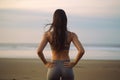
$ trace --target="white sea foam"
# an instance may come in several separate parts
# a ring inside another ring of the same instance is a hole
[[[37,44],[1,44],[0,47],[0,58],[38,58],[37,51]],[[90,46],[84,46],[85,49],[85,53],[82,59],[92,59],[107,60],[120,60],[120,47],[118,46],[94,46],[88,45]],[[76,57],[77,53],[77,49],[74,49],[76,48],[72,45],[71,44],[70,53],[69,51],[70,58],[74,59]],[[51,58],[51,53],[50,46],[47,46],[44,51],[45,57],[47,58]]]

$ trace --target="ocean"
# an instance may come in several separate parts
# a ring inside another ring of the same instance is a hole
[[[33,58],[37,59],[39,58],[37,54],[37,47],[40,45],[37,43],[1,43],[0,46],[0,58],[27,58],[25,59]],[[85,49],[85,53],[83,57],[82,58],[82,59],[97,60],[120,60],[120,45],[99,45],[87,44],[83,44],[83,46]],[[70,48],[69,55],[72,60],[73,59],[76,57],[77,53],[77,51],[73,44],[72,43]],[[50,59],[51,57],[51,50],[49,44],[48,44],[44,50],[44,54],[46,58]]]

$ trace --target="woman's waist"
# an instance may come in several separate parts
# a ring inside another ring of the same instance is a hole
[[[64,67],[64,63],[66,62],[70,62],[70,60],[52,60],[52,62],[53,62],[55,66]]]
[[[70,62],[69,58],[67,61],[67,59],[65,60],[52,60],[52,62]]]
[[[70,60],[69,56],[62,56],[64,55],[60,56],[54,56],[56,55],[52,56],[52,60],[55,61],[63,61]]]

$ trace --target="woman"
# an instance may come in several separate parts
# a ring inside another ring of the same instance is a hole
[[[74,76],[72,68],[76,65],[83,55],[84,54],[84,50],[76,34],[67,30],[67,17],[64,11],[65,10],[59,9],[57,9],[54,14],[53,17],[53,21],[50,28],[43,36],[43,38],[40,45],[38,49],[38,55],[41,59],[46,67],[48,68],[47,77],[48,80],[74,80]],[[70,61],[69,54],[69,52],[70,44],[72,41],[73,43],[77,49],[78,51],[78,53],[75,60],[74,61]],[[47,44],[48,43],[49,43],[51,47],[52,53],[52,60],[51,62],[46,60],[43,54],[43,51],[45,47]]]

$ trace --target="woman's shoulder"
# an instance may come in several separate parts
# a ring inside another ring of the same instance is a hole
[[[44,32],[45,37],[46,36],[48,36],[52,33],[49,31],[48,31]]]
[[[44,36],[46,36],[49,42],[50,40],[51,42],[52,34],[51,36],[52,32],[48,31],[46,31],[45,33],[44,31]]]
[[[75,32],[68,31],[69,40],[71,41],[76,38],[77,38],[77,36]]]
[[[71,37],[77,36],[78,35],[74,32],[68,31],[68,35],[69,33]]]
[[[48,37],[49,35],[49,33],[48,32],[44,32],[43,35],[43,37]]]

